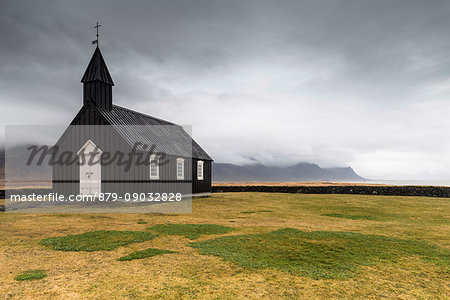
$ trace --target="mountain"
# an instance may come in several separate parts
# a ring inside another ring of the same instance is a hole
[[[30,146],[28,145],[24,145],[18,146],[8,150],[8,180],[51,180],[51,167],[48,163],[48,156],[46,157],[41,165],[36,164],[37,158],[35,158],[34,163],[30,165],[25,165],[30,155],[30,151],[26,149]],[[5,149],[0,149],[0,181],[5,179],[5,172],[6,167],[5,156]]]
[[[5,153],[4,149],[0,149],[0,180],[3,180],[5,177]]]
[[[343,168],[320,168],[317,164],[309,163],[300,163],[292,166],[282,167],[270,167],[259,163],[255,164],[241,166],[232,164],[222,163],[213,163],[213,181],[220,182],[249,181],[304,181],[308,180],[313,181],[323,180],[336,181],[364,181],[366,179],[358,175],[351,167]]]

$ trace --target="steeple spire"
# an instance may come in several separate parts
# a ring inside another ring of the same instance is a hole
[[[83,84],[83,92],[84,104],[86,104],[90,101],[94,102],[94,104],[101,108],[110,109],[112,108],[112,87],[114,84],[105,62],[102,56],[100,49],[97,43],[97,46],[85,72],[81,80]]]
[[[83,76],[81,80],[82,83],[92,82],[97,80],[102,82],[108,85],[114,86],[114,84],[102,55],[100,49],[97,45],[93,55]]]

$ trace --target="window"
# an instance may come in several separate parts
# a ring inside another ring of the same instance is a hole
[[[151,155],[150,158],[150,179],[159,179],[159,159],[157,156],[153,155]]]
[[[184,178],[184,159],[182,158],[177,158],[177,180],[183,180]]]
[[[197,164],[197,176],[198,180],[203,180],[204,178],[204,162],[202,161],[198,161]]]

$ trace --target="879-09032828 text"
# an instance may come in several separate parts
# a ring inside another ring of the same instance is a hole
[[[86,202],[90,201],[109,202],[121,201],[130,202],[177,202],[182,200],[183,196],[181,193],[125,193],[122,197],[116,193],[95,193],[91,195],[84,195],[82,194],[65,196],[57,193],[50,193],[43,195],[34,193],[27,195],[20,195],[16,194],[9,197],[11,202],[75,202]]]

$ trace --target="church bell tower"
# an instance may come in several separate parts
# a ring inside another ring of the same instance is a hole
[[[83,104],[85,105],[91,101],[96,106],[108,110],[112,110],[112,87],[114,84],[100,50],[99,45],[99,28],[101,25],[97,22],[96,26],[93,27],[96,29],[96,40],[92,41],[92,43],[97,45],[93,55],[81,80],[83,84]]]
[[[112,108],[112,87],[114,84],[97,43],[95,51],[83,76],[81,80],[83,84],[83,104],[85,105],[91,100],[97,107],[109,110]]]

